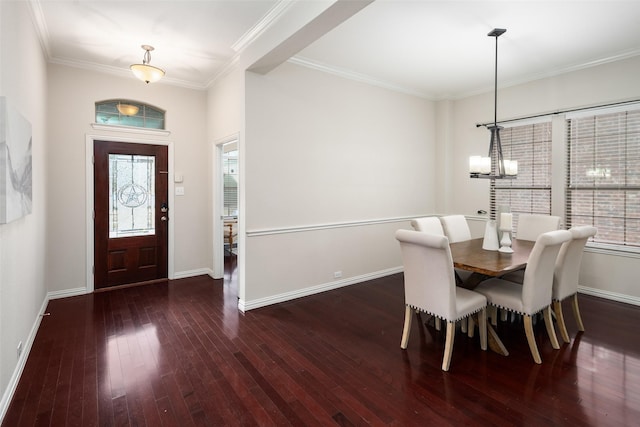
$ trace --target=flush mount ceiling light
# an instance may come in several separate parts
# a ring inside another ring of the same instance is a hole
[[[120,114],[127,116],[133,116],[137,114],[139,110],[139,107],[131,104],[126,104],[118,103],[116,107]]]
[[[135,76],[146,83],[155,82],[161,79],[165,74],[165,73],[162,69],[149,65],[151,59],[150,52],[154,50],[154,47],[147,45],[142,45],[141,47],[145,50],[142,64],[134,64],[130,66],[130,68]]]
[[[495,53],[494,95],[494,120],[493,124],[485,125],[491,132],[491,136],[488,157],[475,156],[471,156],[469,160],[469,170],[471,178],[502,179],[513,179],[517,177],[517,161],[509,160],[504,159],[502,151],[500,136],[500,130],[503,128],[497,124],[497,69],[498,47],[498,37],[507,31],[505,29],[497,28],[486,34],[491,37],[495,37],[496,42]]]

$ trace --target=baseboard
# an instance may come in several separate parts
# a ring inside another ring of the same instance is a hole
[[[578,286],[578,292],[581,293],[606,299],[633,305],[640,306],[640,298],[624,294],[601,290],[601,289]]]
[[[12,398],[14,394],[23,371],[42,319],[42,314],[46,310],[49,299],[47,294],[44,300],[25,343],[24,342],[23,350],[18,360],[18,362],[0,402],[0,424],[3,421]]]
[[[49,292],[46,299],[51,300],[82,295],[89,293],[85,287],[78,287],[80,288],[65,289],[65,290]]]
[[[179,279],[188,278],[203,275],[208,275],[213,278],[213,273],[212,269],[204,268],[199,269],[191,270],[179,272],[174,273],[174,277],[173,278],[174,280]]]
[[[251,310],[304,297],[331,290],[337,289],[342,287],[367,281],[399,273],[403,271],[402,266],[388,269],[335,281],[293,291],[257,299],[252,301],[238,300],[238,309],[243,312]]]

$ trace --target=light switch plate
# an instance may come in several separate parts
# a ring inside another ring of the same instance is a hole
[[[183,186],[177,186],[179,187],[175,187],[175,194],[176,196],[180,196],[185,194],[185,190]]]

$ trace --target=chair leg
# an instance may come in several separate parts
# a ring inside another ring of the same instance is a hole
[[[483,308],[478,314],[478,318],[481,348],[483,350],[487,351],[487,317],[486,308]]]
[[[556,319],[560,332],[562,338],[565,343],[570,343],[570,341],[563,314],[561,301],[554,301],[554,311]]]
[[[497,326],[497,316],[498,310],[496,306],[490,306],[489,309],[489,316],[491,319],[491,323],[493,326]]]
[[[467,333],[467,318],[465,318],[460,320],[461,326],[461,332],[463,333]]]
[[[506,322],[508,319],[508,314],[509,314],[507,310],[500,310],[500,315],[501,321]]]
[[[585,331],[584,325],[582,321],[579,309],[578,302],[578,295],[577,293],[573,295],[572,305],[575,319],[578,326],[578,330],[581,331]]]
[[[437,317],[434,316],[434,321],[435,329],[438,331],[442,330],[441,329],[441,319]]]
[[[448,371],[449,369],[452,353],[455,334],[455,322],[451,321],[447,321],[447,325],[445,346],[444,355],[442,365],[442,371]]]
[[[412,310],[410,306],[406,306],[405,311],[405,316],[403,332],[401,342],[401,349],[407,349],[408,341],[410,333],[412,318]]]
[[[473,338],[474,337],[475,329],[475,324],[474,320],[473,315],[469,315],[467,319],[467,334],[469,338]]]
[[[528,343],[534,360],[536,364],[541,364],[541,358],[537,346],[533,330],[532,317],[529,315],[524,315],[524,323],[525,331]]]
[[[555,331],[555,330],[551,316],[551,306],[547,306],[543,311],[544,315],[544,320],[549,337],[551,342],[554,349],[558,349],[560,348]]]

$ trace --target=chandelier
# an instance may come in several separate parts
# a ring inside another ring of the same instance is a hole
[[[497,75],[498,53],[498,37],[507,31],[504,29],[497,28],[489,32],[487,36],[495,37],[495,63],[494,86],[494,123],[487,126],[491,134],[488,157],[476,156],[469,157],[469,170],[471,178],[500,179],[513,179],[517,177],[517,161],[504,159],[500,137],[500,130],[503,128],[497,124]]]

